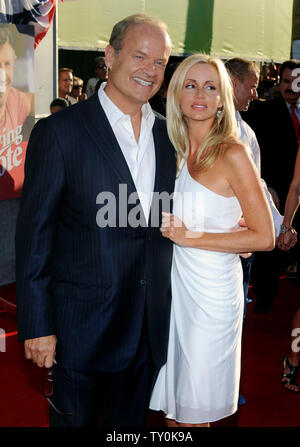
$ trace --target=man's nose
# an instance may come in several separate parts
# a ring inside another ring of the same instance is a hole
[[[145,66],[146,70],[148,74],[155,75],[157,71],[157,67],[155,63],[150,61],[151,62],[146,63]]]
[[[257,91],[258,90],[254,89],[251,96],[252,100],[256,100],[258,97]]]

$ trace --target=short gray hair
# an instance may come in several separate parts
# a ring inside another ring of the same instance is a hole
[[[238,78],[243,83],[245,79],[250,73],[254,72],[258,74],[259,76],[259,67],[253,62],[249,60],[240,58],[231,58],[225,62],[225,65],[230,75],[230,76]]]
[[[109,43],[114,49],[116,53],[119,53],[122,47],[125,35],[128,30],[131,26],[143,24],[147,24],[155,26],[163,30],[168,34],[168,29],[166,24],[161,20],[154,17],[143,14],[135,14],[125,18],[114,25],[110,38]]]

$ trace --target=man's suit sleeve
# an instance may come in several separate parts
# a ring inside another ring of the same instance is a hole
[[[279,236],[280,226],[283,220],[283,217],[278,210],[268,189],[266,182],[261,178],[263,188],[268,202],[271,210],[274,225],[275,237]],[[254,158],[254,162],[258,170],[260,175],[261,170],[260,153],[260,149],[255,133],[251,133],[251,147],[253,154]]]
[[[51,290],[52,268],[51,261],[56,233],[59,209],[64,187],[65,175],[63,158],[54,129],[46,119],[38,122],[32,132],[28,146],[25,165],[25,179],[22,192],[20,207],[16,230],[16,272],[17,294],[18,331],[20,340],[50,335],[55,333],[53,318],[53,303]]]

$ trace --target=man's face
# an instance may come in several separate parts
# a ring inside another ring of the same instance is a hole
[[[106,80],[107,76],[107,68],[104,61],[99,61],[95,69],[95,73],[97,78],[101,80]]]
[[[292,105],[296,104],[298,101],[300,96],[300,92],[297,92],[293,91],[293,85],[292,87],[293,82],[298,76],[299,75],[293,76],[292,75],[292,70],[288,68],[285,68],[282,74],[281,81],[279,87],[279,91],[281,95],[284,99],[287,102]]]
[[[60,72],[59,77],[59,86],[58,84],[59,90],[59,96],[61,97],[65,97],[71,93],[73,85],[73,76],[72,72],[66,71],[62,71],[64,72]]]
[[[110,98],[124,113],[128,112],[137,106],[140,107],[150,99],[159,89],[163,81],[165,68],[171,51],[171,43],[168,35],[158,27],[147,24],[140,24],[132,26],[128,29],[123,41],[122,49],[117,55],[115,51],[110,45],[106,48],[106,63],[110,71],[109,72],[108,82],[105,90]]]
[[[240,111],[247,111],[252,100],[257,100],[257,90],[259,78],[257,73],[255,71],[251,71],[248,75],[245,76],[243,82],[237,78],[233,78],[233,84],[235,105],[236,109]]]
[[[15,54],[14,50],[8,42],[0,46],[0,60],[1,78],[3,82],[3,85],[0,92],[0,107],[5,106],[10,87],[12,86],[14,68]]]

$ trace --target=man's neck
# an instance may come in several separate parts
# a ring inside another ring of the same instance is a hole
[[[135,103],[129,100],[130,99],[126,100],[126,98],[122,97],[108,84],[107,84],[104,89],[105,93],[110,100],[125,114],[130,116],[131,118],[136,120],[139,117],[141,117],[141,108],[144,105],[138,102]]]

